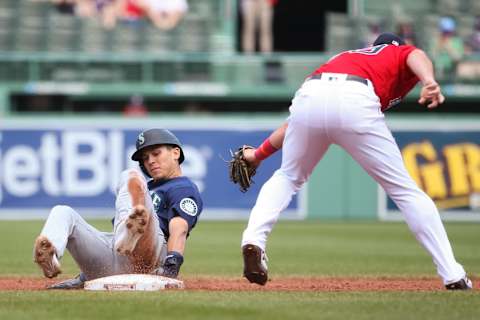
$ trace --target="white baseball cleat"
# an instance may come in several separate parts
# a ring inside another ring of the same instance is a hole
[[[150,214],[146,208],[142,205],[136,205],[132,210],[132,212],[125,221],[121,223],[124,226],[119,226],[118,239],[115,244],[115,249],[119,254],[126,255],[131,255],[136,246],[138,241],[142,237],[146,230],[147,225]]]
[[[57,275],[61,273],[60,264],[57,257],[55,248],[49,240],[44,236],[39,236],[36,240],[34,246],[34,262],[38,264],[43,271],[45,277],[50,278],[56,277]]]

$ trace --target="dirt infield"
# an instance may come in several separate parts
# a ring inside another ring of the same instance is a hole
[[[275,278],[268,282],[266,286],[260,286],[248,283],[244,278],[224,278],[200,277],[198,278],[186,278],[182,279],[185,284],[186,290],[229,291],[319,291],[323,292],[374,291],[432,291],[445,290],[440,280],[436,278],[340,278],[302,277],[293,277]],[[58,279],[54,280],[35,278],[0,277],[0,291],[22,290],[24,291],[45,290],[48,285],[59,281]],[[478,288],[478,281],[475,281],[476,288]]]

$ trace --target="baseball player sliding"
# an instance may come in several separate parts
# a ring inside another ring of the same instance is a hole
[[[152,129],[142,132],[138,137],[136,143],[136,151],[132,156],[132,160],[137,161],[141,170],[131,169],[123,172],[116,191],[116,212],[113,222],[113,233],[100,232],[85,221],[75,210],[68,206],[56,206],[52,209],[44,226],[34,245],[34,260],[42,270],[46,277],[52,278],[61,273],[59,261],[67,248],[82,272],[79,277],[56,284],[52,288],[65,289],[83,287],[83,281],[116,274],[133,273],[151,273],[176,278],[184,259],[183,255],[188,234],[196,224],[203,205],[198,189],[190,179],[182,176],[180,165],[185,158],[180,142],[170,131],[162,129]],[[150,178],[148,182],[143,174]]]
[[[472,289],[472,284],[463,267],[456,261],[448,238],[434,203],[415,183],[409,175],[403,163],[400,151],[390,131],[386,125],[383,112],[396,104],[420,81],[422,86],[419,103],[434,109],[445,100],[435,79],[431,61],[422,50],[406,44],[395,34],[385,33],[379,36],[371,47],[340,53],[312,73],[297,92],[290,107],[290,115],[286,123],[279,128],[257,149],[242,148],[231,162],[232,181],[249,186],[249,177],[239,179],[238,176],[252,174],[263,159],[282,148],[282,165],[262,187],[251,213],[247,227],[243,234],[242,247],[244,262],[244,276],[251,282],[264,285],[268,279],[265,251],[267,238],[282,211],[287,207],[292,197],[306,181],[331,144],[337,144],[347,151],[383,188],[401,211],[410,229],[420,243],[432,257],[438,273],[447,289],[452,290]],[[242,161],[253,169],[240,171]]]

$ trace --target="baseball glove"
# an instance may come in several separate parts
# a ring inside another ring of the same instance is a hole
[[[246,192],[249,188],[253,182],[251,178],[256,174],[256,166],[251,164],[245,160],[244,154],[244,150],[249,149],[253,149],[253,147],[244,145],[235,152],[230,151],[232,158],[229,162],[229,173],[230,179],[233,183],[237,184],[238,182],[241,191]]]

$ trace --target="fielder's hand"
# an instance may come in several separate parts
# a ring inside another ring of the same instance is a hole
[[[256,158],[255,153],[256,149],[252,147],[248,146],[244,146],[243,151],[243,157],[246,162],[251,166],[252,166],[256,168],[260,165],[261,161]]]
[[[426,84],[422,87],[420,95],[420,99],[417,101],[421,104],[427,104],[427,108],[431,109],[434,108],[438,107],[438,105],[443,103],[445,99],[445,98],[441,92],[441,90],[439,84],[435,82],[431,82],[431,83]]]
[[[229,173],[230,179],[233,183],[238,184],[242,192],[246,192],[249,188],[253,182],[251,179],[256,173],[256,169],[260,162],[255,157],[254,153],[255,149],[253,147],[244,145],[235,152],[232,152],[232,158],[229,162]]]

